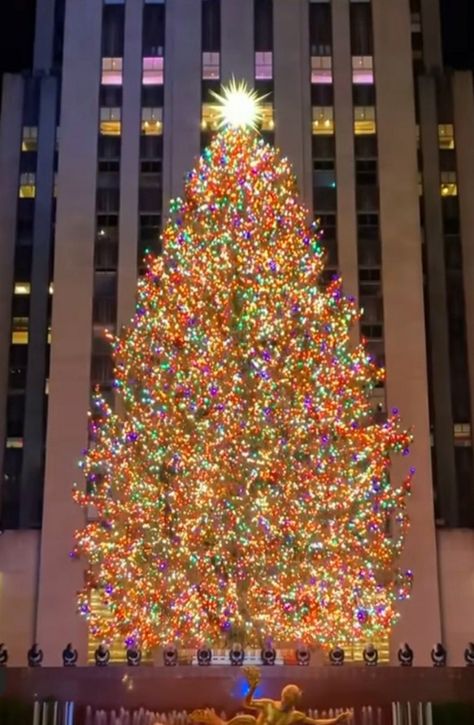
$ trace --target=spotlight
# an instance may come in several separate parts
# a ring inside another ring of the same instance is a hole
[[[398,651],[398,658],[399,662],[402,667],[410,667],[413,665],[414,655],[413,651],[407,643],[403,643],[400,647]]]
[[[344,663],[345,653],[343,648],[337,646],[329,651],[329,658],[331,665],[338,666],[342,666]]]
[[[127,662],[128,666],[139,666],[141,662],[141,653],[140,649],[136,648],[127,648],[126,654]]]
[[[447,657],[447,652],[441,642],[436,643],[431,651],[431,658],[434,667],[442,667],[446,665]]]
[[[236,666],[240,666],[243,664],[245,657],[245,653],[243,648],[240,643],[234,643],[231,647],[229,654],[229,658],[231,665]]]
[[[474,644],[473,642],[469,642],[467,647],[464,652],[464,659],[466,663],[467,666],[474,666]],[[1,651],[1,644],[0,646],[0,653]],[[1,665],[1,660],[0,663]]]
[[[42,663],[43,659],[43,652],[37,643],[34,643],[30,649],[27,654],[28,666],[31,667],[40,667]]]
[[[363,658],[366,665],[371,666],[376,666],[378,663],[378,652],[374,645],[370,643],[364,648],[363,653]]]
[[[178,663],[178,652],[175,647],[169,646],[164,649],[163,654],[163,661],[165,666],[176,666]]]
[[[311,654],[309,648],[305,646],[301,646],[296,649],[296,656],[297,664],[301,666],[308,666],[310,662],[311,658]]]
[[[7,665],[9,656],[8,651],[5,646],[4,643],[0,643],[0,667],[4,667]]]
[[[105,644],[100,644],[98,648],[96,649],[94,654],[95,662],[96,666],[103,667],[107,666],[110,660],[110,651],[106,648]]]
[[[68,643],[62,654],[63,666],[68,667],[73,667],[76,665],[78,658],[78,654],[77,650],[73,648],[71,643]]]
[[[197,655],[198,665],[203,666],[210,666],[212,659],[212,650],[209,648],[198,648]]]
[[[266,645],[268,646],[263,647],[261,651],[261,660],[263,665],[268,666],[274,666],[276,659],[276,651],[274,647],[270,645]]]

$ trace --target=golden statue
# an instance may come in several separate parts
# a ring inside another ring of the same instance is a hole
[[[255,667],[244,667],[243,670],[250,687],[243,704],[246,708],[256,710],[259,715],[239,714],[226,723],[212,709],[194,710],[190,715],[191,722],[207,725],[294,725],[299,722],[303,725],[332,725],[348,720],[352,717],[352,712],[344,712],[334,718],[326,719],[314,719],[309,717],[304,713],[297,710],[296,706],[302,694],[300,688],[291,684],[284,687],[281,693],[280,700],[262,699],[254,699],[253,696],[260,681],[260,671]]]

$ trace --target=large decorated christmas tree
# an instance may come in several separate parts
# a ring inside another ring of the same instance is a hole
[[[407,525],[406,504],[412,470],[401,483],[390,479],[390,457],[407,451],[411,436],[400,428],[396,412],[383,423],[374,422],[371,392],[385,374],[371,359],[364,345],[351,346],[348,332],[359,314],[354,301],[343,294],[340,278],[321,286],[324,253],[317,228],[307,224],[307,212],[300,202],[290,164],[260,138],[250,122],[259,114],[257,99],[236,86],[221,98],[223,126],[186,179],[183,199],[174,200],[163,236],[163,254],[150,259],[146,275],[139,281],[136,313],[129,327],[114,341],[116,413],[97,394],[91,415],[91,442],[82,462],[88,490],[76,489],[75,500],[98,515],[76,534],[76,552],[88,560],[87,584],[79,596],[80,611],[87,616],[92,633],[106,642],[116,638],[148,648],[158,645],[216,643],[230,637],[257,644],[264,638],[323,645],[385,637],[396,618],[396,601],[408,595],[411,575],[397,567]],[[90,609],[91,589],[97,589],[109,615]]]

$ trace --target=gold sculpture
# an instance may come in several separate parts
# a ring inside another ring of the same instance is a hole
[[[196,710],[190,714],[191,721],[205,725],[294,725],[298,723],[302,725],[332,725],[348,720],[352,717],[352,712],[344,712],[334,718],[326,719],[314,719],[309,717],[304,713],[295,708],[302,694],[300,688],[291,684],[284,687],[281,693],[280,700],[273,700],[265,698],[255,700],[253,696],[260,681],[260,671],[255,667],[244,667],[243,670],[250,688],[243,703],[246,708],[256,710],[259,715],[239,714],[226,723],[212,709]]]

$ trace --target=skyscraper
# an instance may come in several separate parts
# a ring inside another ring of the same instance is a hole
[[[71,485],[81,478],[76,463],[87,441],[87,417],[92,387],[97,384],[112,399],[112,364],[103,329],[118,330],[132,315],[137,277],[145,249],[159,250],[159,231],[171,197],[181,192],[183,177],[211,136],[216,121],[209,92],[235,76],[266,94],[261,133],[291,159],[305,203],[324,229],[328,276],[340,271],[347,292],[356,295],[365,311],[358,331],[367,338],[370,350],[387,367],[387,381],[374,397],[374,417],[398,404],[416,436],[410,460],[417,472],[411,506],[412,529],[404,560],[415,572],[415,588],[394,637],[411,643],[418,663],[427,662],[432,643],[444,638],[454,663],[461,660],[464,645],[474,632],[474,491],[471,416],[474,375],[474,223],[474,95],[472,74],[443,69],[438,0],[121,0],[38,0],[33,73],[5,78],[0,133],[0,497],[0,639],[8,643],[13,663],[23,663],[32,640],[40,641],[47,665],[58,663],[65,643],[73,640],[85,662],[88,636],[75,611],[75,593],[82,583],[83,563],[67,558],[82,513],[72,502]]]

